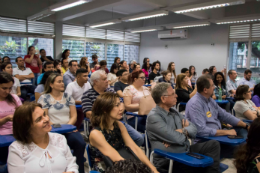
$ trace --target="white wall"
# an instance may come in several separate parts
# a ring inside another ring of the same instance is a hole
[[[142,65],[144,57],[149,57],[151,62],[158,60],[161,62],[163,70],[166,70],[169,62],[173,61],[176,65],[176,71],[178,75],[181,69],[185,67],[187,68],[191,65],[194,65],[196,68],[197,74],[201,75],[201,73],[204,68],[208,68],[214,64],[218,70],[222,70],[224,65],[226,64],[228,47],[228,25],[211,25],[213,26],[191,28],[187,31],[189,35],[187,39],[179,40],[162,40],[158,39],[158,32],[142,33],[141,35],[140,58],[140,62]],[[168,45],[168,48],[165,48],[165,45]],[[214,46],[210,45],[214,42]]]

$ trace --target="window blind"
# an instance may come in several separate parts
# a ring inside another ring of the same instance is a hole
[[[260,24],[259,23],[257,24],[253,24],[252,27],[252,37],[260,37]]]
[[[129,32],[125,32],[125,41],[132,42],[138,42],[139,44],[140,40],[140,34],[130,33]]]
[[[124,41],[124,32],[120,31],[107,30],[107,40],[111,40]]]
[[[83,26],[76,26],[63,24],[63,32],[62,34],[66,36],[82,37],[85,37],[85,27]]]
[[[229,38],[249,38],[250,34],[250,24],[245,24],[247,25],[242,25],[230,26]]]
[[[26,32],[26,20],[14,19],[10,18],[0,17],[0,30],[5,31],[23,32]]]
[[[54,35],[54,24],[52,23],[43,22],[33,21],[28,21],[28,32],[31,33],[36,33],[43,34]]]
[[[86,31],[86,37],[89,38],[95,38],[102,39],[106,39],[106,30],[104,29],[99,29],[87,28]]]

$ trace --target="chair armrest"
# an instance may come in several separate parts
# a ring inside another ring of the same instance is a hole
[[[198,136],[195,138],[204,140],[206,141],[211,140],[215,140],[222,144],[224,144],[234,146],[240,145],[242,143],[246,141],[246,139],[242,138],[244,139],[229,139],[228,136],[215,136],[211,137],[213,136],[207,137]]]

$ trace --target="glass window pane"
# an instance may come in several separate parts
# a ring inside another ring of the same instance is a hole
[[[248,49],[248,42],[230,42],[229,53],[229,69],[233,69],[237,71],[238,72],[238,76],[237,80],[239,80],[239,78],[243,77],[243,74],[245,70],[247,67]]]
[[[35,49],[40,51],[40,49],[45,49],[46,53],[46,56],[52,56],[50,57],[55,58],[53,57],[53,53],[54,49],[53,51],[54,46],[53,43],[53,39],[47,38],[35,38],[29,37],[29,40],[28,45],[31,46],[31,45],[35,46]]]
[[[15,62],[15,60],[18,56],[22,56],[24,59],[24,57],[27,53],[27,38],[21,37],[4,36],[0,36],[0,55],[3,59],[4,56],[7,56],[11,58],[11,62],[15,68],[17,66]]]
[[[128,62],[128,64],[133,60],[134,60],[139,63],[139,46],[135,45],[125,45],[124,48],[124,60]]]
[[[86,43],[86,55],[88,58],[88,60],[91,64],[92,62],[92,55],[96,54],[99,58],[98,59],[99,63],[101,60],[105,60],[105,44],[103,43],[87,42]]]
[[[107,67],[109,70],[114,62],[115,57],[120,57],[121,59],[122,60],[123,60],[124,52],[124,45],[114,44],[108,44],[107,47]]]
[[[78,40],[62,40],[62,46],[63,52],[65,49],[69,49],[70,51],[70,55],[69,57],[74,60],[77,60],[79,62],[82,56],[83,58],[84,54],[84,41]]]
[[[259,72],[260,74],[260,41],[252,41],[252,50],[250,64],[250,70],[253,72],[252,77],[256,82],[256,83],[260,83]]]

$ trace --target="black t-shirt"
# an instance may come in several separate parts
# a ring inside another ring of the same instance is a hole
[[[52,57],[50,56],[47,56],[45,57],[51,61],[54,61]],[[46,61],[42,58],[44,57],[42,57],[40,58],[42,62],[44,62]]]
[[[120,90],[123,92],[126,87],[130,85],[129,84],[125,84],[120,81],[119,81],[115,83],[114,88],[115,92],[119,91]]]
[[[149,75],[149,81],[156,79],[154,78],[161,75],[160,74],[159,71],[156,75],[154,72],[151,72]]]
[[[176,89],[176,94],[178,95],[177,100],[177,104],[181,103],[179,102],[183,102],[187,103],[189,101],[190,97],[189,95],[193,92],[193,89],[190,87],[188,87],[188,91],[182,88],[180,88]],[[180,106],[179,108],[180,112],[184,110],[185,110],[185,106],[181,105]]]

